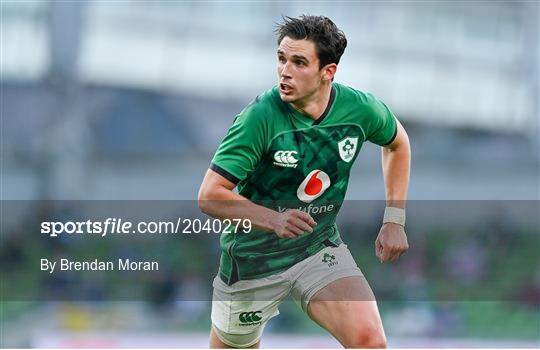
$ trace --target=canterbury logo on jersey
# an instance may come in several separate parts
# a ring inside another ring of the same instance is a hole
[[[296,168],[298,164],[297,165],[298,159],[294,157],[297,155],[297,151],[287,151],[279,150],[281,151],[276,151],[274,155],[274,160],[273,164],[277,166],[286,167]]]
[[[263,312],[261,311],[254,311],[250,312],[244,312],[240,313],[239,318],[241,325],[251,325],[260,324],[261,322],[262,317],[259,315]]]
[[[329,188],[331,183],[329,176],[324,171],[316,169],[310,172],[300,185],[297,190],[297,195],[300,200],[306,203],[310,203],[311,202],[323,194],[325,190]]]

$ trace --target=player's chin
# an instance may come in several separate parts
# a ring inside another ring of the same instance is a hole
[[[280,97],[283,102],[285,102],[290,103],[295,101],[297,99],[291,94],[285,94],[281,92],[280,93]]]

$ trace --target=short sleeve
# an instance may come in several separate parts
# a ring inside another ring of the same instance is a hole
[[[378,145],[383,146],[390,144],[395,138],[397,134],[397,125],[395,117],[388,107],[381,101],[372,96],[370,96],[368,105],[366,107],[367,118],[365,120],[364,130],[366,133],[367,140]]]
[[[260,161],[264,153],[266,145],[266,130],[267,130],[264,111],[250,104],[241,114],[237,115],[227,134],[221,143],[213,158],[210,168],[226,178],[235,184],[245,179],[256,167]]]

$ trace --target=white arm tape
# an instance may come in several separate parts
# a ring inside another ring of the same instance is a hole
[[[400,225],[405,226],[405,209],[393,207],[386,207],[385,210],[384,214],[383,223],[395,223]]]

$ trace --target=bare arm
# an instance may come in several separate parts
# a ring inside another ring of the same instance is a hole
[[[219,174],[209,169],[206,174],[201,185],[198,196],[198,200],[199,206],[202,212],[210,216],[221,219],[231,219],[240,218],[250,220],[253,226],[259,229],[270,232],[275,232],[280,238],[293,238],[306,232],[311,232],[316,224],[312,217],[307,213],[297,210],[289,210],[283,213],[279,213],[275,211],[256,204],[250,201],[244,197],[234,192],[235,184]]]
[[[405,208],[405,203],[407,195],[410,173],[410,166],[411,154],[408,136],[401,124],[396,120],[398,129],[396,137],[390,145],[382,148],[382,163],[387,205],[391,207]]]
[[[398,129],[396,137],[392,143],[382,149],[382,164],[385,187],[386,203],[387,207],[405,208],[407,194],[410,174],[410,161],[411,157],[410,146],[408,136],[401,124],[396,120]],[[397,259],[409,248],[405,231],[403,226],[395,223],[384,223],[375,242],[376,254],[381,262],[392,261]]]

